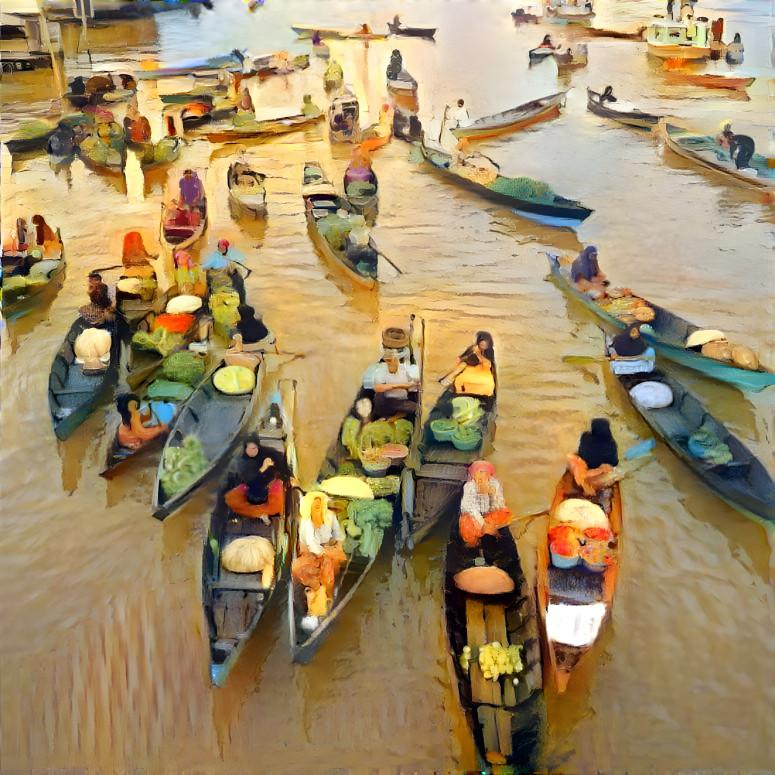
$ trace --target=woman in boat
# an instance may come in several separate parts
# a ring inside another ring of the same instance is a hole
[[[374,383],[375,397],[374,406],[376,418],[391,418],[397,415],[413,415],[417,412],[418,403],[416,399],[419,388],[419,382],[409,372],[407,365],[400,362],[398,356],[387,352],[382,361],[378,365],[374,373]]]
[[[475,344],[467,348],[456,360],[453,371],[454,377],[454,389],[456,393],[463,395],[492,396],[495,391],[494,366],[494,352],[492,335],[485,331],[478,331],[475,340]]]
[[[481,460],[470,464],[468,471],[468,479],[463,489],[460,511],[459,526],[461,538],[469,548],[475,548],[484,535],[496,535],[498,531],[512,521],[513,515],[506,506],[501,485],[495,475],[495,468],[491,463]]]
[[[240,304],[237,309],[239,316],[239,320],[237,323],[237,331],[241,335],[243,344],[253,344],[261,341],[267,337],[269,333],[260,316],[256,317],[255,310],[252,306],[245,304]]]
[[[546,48],[554,50],[558,48],[552,43],[551,36],[547,34],[544,37],[541,43],[537,48]]]
[[[186,169],[182,177],[179,182],[180,198],[180,207],[191,210],[200,206],[204,196],[204,188],[202,183],[196,172],[191,169]]]
[[[617,98],[613,94],[613,89],[611,85],[606,86],[599,99],[599,104],[604,105],[607,101],[612,103],[617,101]]]
[[[175,265],[174,274],[175,280],[179,294],[191,294],[204,297],[207,292],[207,288],[206,283],[202,281],[200,267],[194,264],[190,255],[187,251],[177,250],[173,255]]]
[[[310,94],[305,94],[303,97],[303,104],[301,110],[302,115],[311,118],[315,118],[321,114],[321,110],[316,104],[312,102],[312,98]]]
[[[571,278],[577,289],[588,294],[592,299],[600,299],[607,295],[606,287],[609,283],[599,267],[598,260],[598,252],[596,246],[587,246],[571,264]]]
[[[334,582],[340,566],[347,558],[343,550],[344,533],[335,514],[327,508],[328,498],[324,492],[314,491],[306,494],[301,500],[298,539],[298,555],[292,565],[292,578],[314,593],[323,588],[328,600],[333,600]]]
[[[733,156],[736,145],[736,137],[732,129],[731,123],[727,122],[722,124],[722,131],[716,136],[715,141],[721,148],[729,152],[731,157]]]
[[[744,57],[744,47],[741,41],[740,33],[735,33],[734,35],[733,42],[728,44],[725,57],[728,64],[733,65],[738,65],[743,63]]]
[[[52,156],[60,158],[65,158],[74,154],[76,145],[74,129],[65,121],[60,121],[47,142],[47,153]]]
[[[389,64],[386,70],[386,76],[388,80],[395,80],[400,73],[403,67],[403,62],[401,53],[397,48],[392,52]]]
[[[583,491],[585,495],[592,497],[604,490],[622,477],[614,469],[619,462],[617,445],[612,435],[609,422],[604,418],[596,418],[592,420],[590,430],[582,433],[576,455],[568,455],[568,468],[572,474],[576,483]]]
[[[643,354],[647,348],[647,344],[643,339],[640,332],[641,321],[636,321],[628,325],[626,329],[615,336],[611,345],[616,355],[620,357],[636,357]]]
[[[373,405],[371,400],[365,396],[356,400],[350,412],[343,422],[341,437],[342,444],[347,448],[351,458],[357,460],[362,447],[360,443],[361,435],[366,427],[372,420],[372,415]]]
[[[168,426],[165,422],[147,426],[143,423],[150,419],[150,414],[143,416],[140,411],[140,400],[136,394],[120,394],[116,401],[121,420],[116,437],[118,442],[121,446],[131,450],[136,450],[149,441],[168,432]]]
[[[100,273],[92,272],[88,278],[88,286],[87,291],[91,303],[79,307],[79,313],[81,317],[92,325],[97,327],[112,322],[115,316],[113,304],[108,287],[102,280]]]
[[[253,102],[247,86],[244,86],[237,102],[237,108],[238,112],[246,112],[255,113],[254,103]]]
[[[59,250],[60,246],[59,238],[52,228],[48,226],[43,216],[36,214],[31,219],[33,225],[35,229],[35,243],[43,252],[44,256]]]
[[[145,248],[141,234],[137,231],[127,232],[124,238],[122,254],[123,276],[127,277],[150,278],[155,277],[155,270],[149,262],[157,257],[149,254]]]
[[[236,470],[231,473],[227,482],[228,489],[225,495],[226,505],[234,512],[242,516],[261,519],[264,524],[269,525],[270,517],[281,515],[284,505],[284,480],[288,479],[287,471],[272,454],[261,451],[258,437],[254,435],[246,440]]]

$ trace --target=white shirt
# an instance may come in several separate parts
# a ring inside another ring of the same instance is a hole
[[[324,551],[323,546],[331,540],[332,538],[337,541],[344,540],[344,535],[337,518],[331,510],[325,510],[324,519],[320,527],[315,527],[311,519],[302,519],[299,528],[299,541],[308,548],[306,549],[316,555],[321,555]]]
[[[412,377],[409,372],[406,365],[400,362],[394,374],[389,371],[388,366],[385,362],[381,362],[377,366],[374,373],[374,385],[406,384],[413,381]],[[384,392],[385,397],[405,399],[408,397],[408,391],[402,388],[388,390]]]

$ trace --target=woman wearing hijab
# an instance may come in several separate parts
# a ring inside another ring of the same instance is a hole
[[[263,339],[270,333],[263,323],[260,317],[256,318],[254,308],[246,304],[240,304],[237,309],[240,318],[237,324],[237,328],[242,337],[242,343],[247,344],[257,343]]]
[[[282,514],[284,505],[284,490],[283,479],[284,473],[272,455],[261,450],[258,437],[254,435],[248,438],[244,445],[242,454],[234,471],[230,474],[228,484],[230,488],[225,495],[226,505],[235,513],[245,517],[260,518],[266,526],[270,521],[269,517]]]
[[[571,278],[577,289],[588,294],[592,299],[605,298],[608,282],[605,275],[601,272],[598,262],[598,249],[594,246],[587,246],[571,264]]]
[[[464,486],[460,510],[459,526],[461,538],[469,548],[474,548],[485,534],[496,535],[498,531],[512,521],[513,515],[506,506],[501,485],[495,475],[494,466],[489,462],[481,460],[470,464],[468,471],[468,480]]]
[[[136,450],[149,441],[168,432],[168,426],[165,422],[149,426],[143,425],[143,418],[139,410],[140,400],[136,394],[120,394],[116,401],[121,420],[117,433],[117,440],[121,446],[131,450]]]
[[[626,329],[615,336],[611,345],[616,355],[620,357],[635,357],[643,354],[648,346],[641,336],[640,331],[641,322],[637,321],[628,325]]]
[[[491,396],[495,393],[494,359],[493,339],[490,333],[485,331],[477,331],[475,340],[475,344],[470,346],[456,359],[455,366],[459,369],[454,376],[454,386],[455,392],[461,395],[471,395],[487,397]]]
[[[140,233],[136,231],[132,231],[125,234],[122,253],[123,277],[129,277],[150,278],[155,277],[155,271],[150,261],[156,257],[150,255],[146,250]]]
[[[590,431],[585,431],[580,438],[577,454],[568,456],[568,466],[578,486],[582,488],[584,494],[591,497],[596,495],[599,491],[621,478],[613,469],[619,462],[617,445],[611,433],[609,422],[603,418],[596,418],[592,420]]]

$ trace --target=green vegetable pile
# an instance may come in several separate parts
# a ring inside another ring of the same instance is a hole
[[[164,493],[168,498],[194,484],[209,466],[209,462],[204,455],[200,441],[195,436],[186,436],[181,447],[174,447],[170,446],[165,449],[162,466],[163,470],[160,479]]]
[[[346,239],[352,227],[348,219],[342,218],[336,214],[330,213],[323,218],[317,221],[316,225],[319,232],[335,250],[344,250],[346,243]]]
[[[193,391],[188,385],[182,384],[176,381],[170,381],[162,379],[156,379],[148,386],[147,393],[149,398],[155,400],[184,401],[190,396]]]
[[[482,436],[478,429],[468,426],[470,427],[462,427],[454,434],[453,438],[460,443],[472,443],[481,440]]]
[[[194,353],[182,351],[170,355],[165,359],[159,372],[159,376],[164,379],[188,385],[193,385],[199,381],[204,374],[204,360],[197,357]]]
[[[374,500],[352,500],[347,507],[347,518],[342,523],[346,533],[344,551],[349,554],[356,551],[360,554],[367,557],[376,557],[382,543],[385,529],[392,524],[393,514],[393,508],[391,503],[383,499]]]
[[[237,309],[239,305],[239,294],[230,288],[228,291],[221,291],[211,294],[209,304],[213,317],[213,326],[215,333],[224,338],[230,338],[235,330],[240,319]]]
[[[133,336],[131,342],[131,346],[140,350],[147,350],[157,352],[163,356],[167,356],[186,342],[182,334],[172,333],[159,326],[152,334],[144,331],[137,331]]]
[[[462,428],[476,423],[485,414],[478,399],[471,396],[457,396],[452,399],[452,420],[457,422]]]
[[[731,463],[734,457],[728,446],[724,443],[714,434],[712,430],[703,425],[690,435],[687,445],[689,451],[693,456],[717,465],[726,464]]]
[[[347,449],[352,458],[359,459],[361,450],[373,447],[379,447],[385,444],[392,443],[408,445],[413,431],[413,423],[403,418],[392,422],[381,420],[368,423],[360,431],[360,421],[351,415],[344,420],[341,437],[342,443]]]
[[[375,498],[385,498],[397,494],[400,486],[400,478],[395,475],[381,477],[367,477],[366,482],[372,490]]]
[[[494,182],[488,185],[488,188],[498,193],[515,198],[540,202],[553,202],[554,198],[554,193],[549,185],[545,183],[525,177],[510,178],[498,176]]]

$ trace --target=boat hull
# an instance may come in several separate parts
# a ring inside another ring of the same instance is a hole
[[[543,99],[534,101],[532,109],[530,103],[510,111],[473,122],[471,126],[460,126],[451,130],[453,135],[460,138],[482,138],[494,136],[503,132],[514,131],[548,120],[558,117],[560,113],[560,104],[565,100],[565,93],[563,92]],[[515,115],[520,111],[524,111],[525,115]],[[513,119],[509,121],[509,114],[513,113]]]
[[[591,112],[601,117],[613,120],[630,127],[643,130],[650,131],[657,125],[661,117],[657,115],[645,113],[638,111],[618,111],[612,108],[608,108],[600,102],[600,94],[588,88],[587,93],[588,98],[587,109]]]

